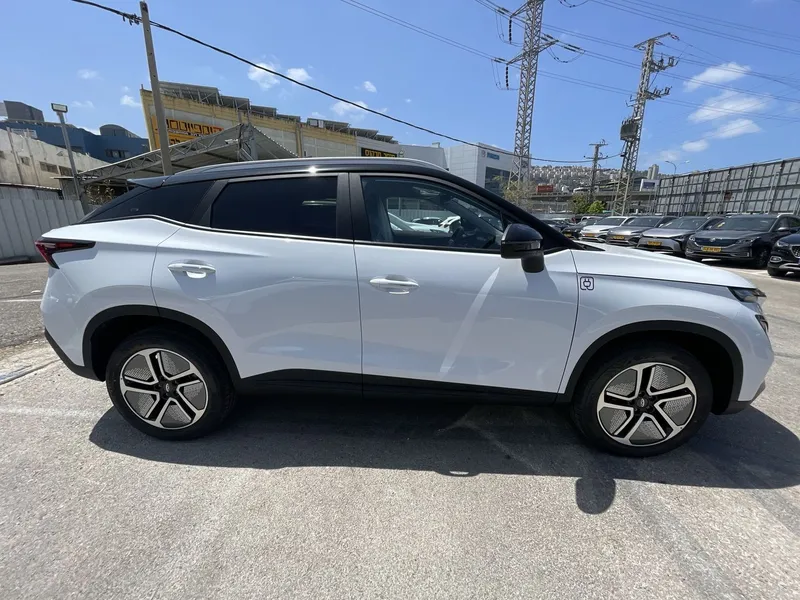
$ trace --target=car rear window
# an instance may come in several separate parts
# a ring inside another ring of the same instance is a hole
[[[106,205],[100,207],[88,215],[82,222],[95,222],[147,216],[161,217],[180,222],[189,222],[195,210],[212,182],[206,181],[163,186],[154,189],[138,187],[123,195]]]

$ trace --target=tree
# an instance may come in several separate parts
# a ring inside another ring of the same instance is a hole
[[[605,204],[600,200],[596,200],[590,204],[587,208],[585,212],[588,214],[601,214],[605,209]]]
[[[583,214],[588,212],[589,204],[588,200],[586,196],[582,194],[573,194],[568,203],[568,207],[570,212],[574,214]]]

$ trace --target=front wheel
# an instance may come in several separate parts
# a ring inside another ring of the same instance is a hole
[[[157,438],[175,440],[196,438],[207,434],[219,427],[232,410],[235,398],[228,373],[213,353],[198,340],[174,332],[153,328],[133,335],[122,342],[112,353],[106,371],[106,382],[109,395],[116,408],[127,421],[142,432]]]
[[[754,257],[754,267],[761,269],[767,267],[769,262],[770,250],[767,248],[761,248],[755,252]]]
[[[653,456],[667,452],[685,443],[702,425],[710,412],[712,401],[712,385],[707,371],[695,357],[678,346],[670,344],[642,344],[623,351],[600,363],[595,364],[582,380],[572,405],[572,419],[580,431],[596,446],[603,450],[624,456],[639,457]]]

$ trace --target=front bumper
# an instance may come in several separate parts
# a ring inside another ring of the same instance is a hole
[[[635,247],[640,239],[639,235],[630,236],[616,235],[607,235],[606,242],[610,244],[621,246]]]
[[[731,401],[728,405],[726,409],[719,414],[728,415],[739,413],[752,405],[752,404],[765,389],[766,385],[765,381],[760,385],[752,399],[748,401],[744,401],[740,400],[736,401]]]
[[[768,263],[770,268],[780,270],[780,271],[800,273],[800,257],[794,255],[789,248],[780,248],[776,246],[773,249]]]
[[[579,239],[580,241],[584,241],[600,243],[606,243],[606,233],[586,234],[581,233]]]
[[[748,245],[744,246],[731,245],[726,247],[710,246],[703,246],[695,244],[687,245],[685,253],[687,257],[711,258],[744,260],[753,260],[752,247]],[[713,248],[716,250],[709,250]]]
[[[675,253],[683,253],[683,249],[679,240],[668,238],[641,237],[637,245],[637,249],[640,249],[652,251],[665,251]]]

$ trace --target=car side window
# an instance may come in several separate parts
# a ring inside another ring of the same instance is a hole
[[[778,229],[791,226],[789,218],[785,217],[781,217],[777,222],[774,227],[773,231],[777,231]]]
[[[162,217],[185,223],[190,221],[193,214],[212,182],[207,181],[182,184],[166,185],[154,189],[144,188],[137,188],[113,201],[106,206],[102,206],[88,215],[83,222],[95,222],[135,217],[151,216]]]
[[[329,238],[336,238],[337,180],[335,176],[280,178],[228,183],[212,205],[210,224],[212,228],[241,231]]]
[[[361,181],[366,212],[372,241],[402,245],[434,246],[450,248],[496,250],[499,246],[503,231],[503,219],[498,210],[466,194],[461,193],[447,186],[421,179],[361,176]],[[414,220],[433,216],[439,219],[439,225],[430,225]]]
[[[794,217],[788,217],[788,222],[789,220],[788,226],[792,228],[796,228],[800,227],[800,218]]]

